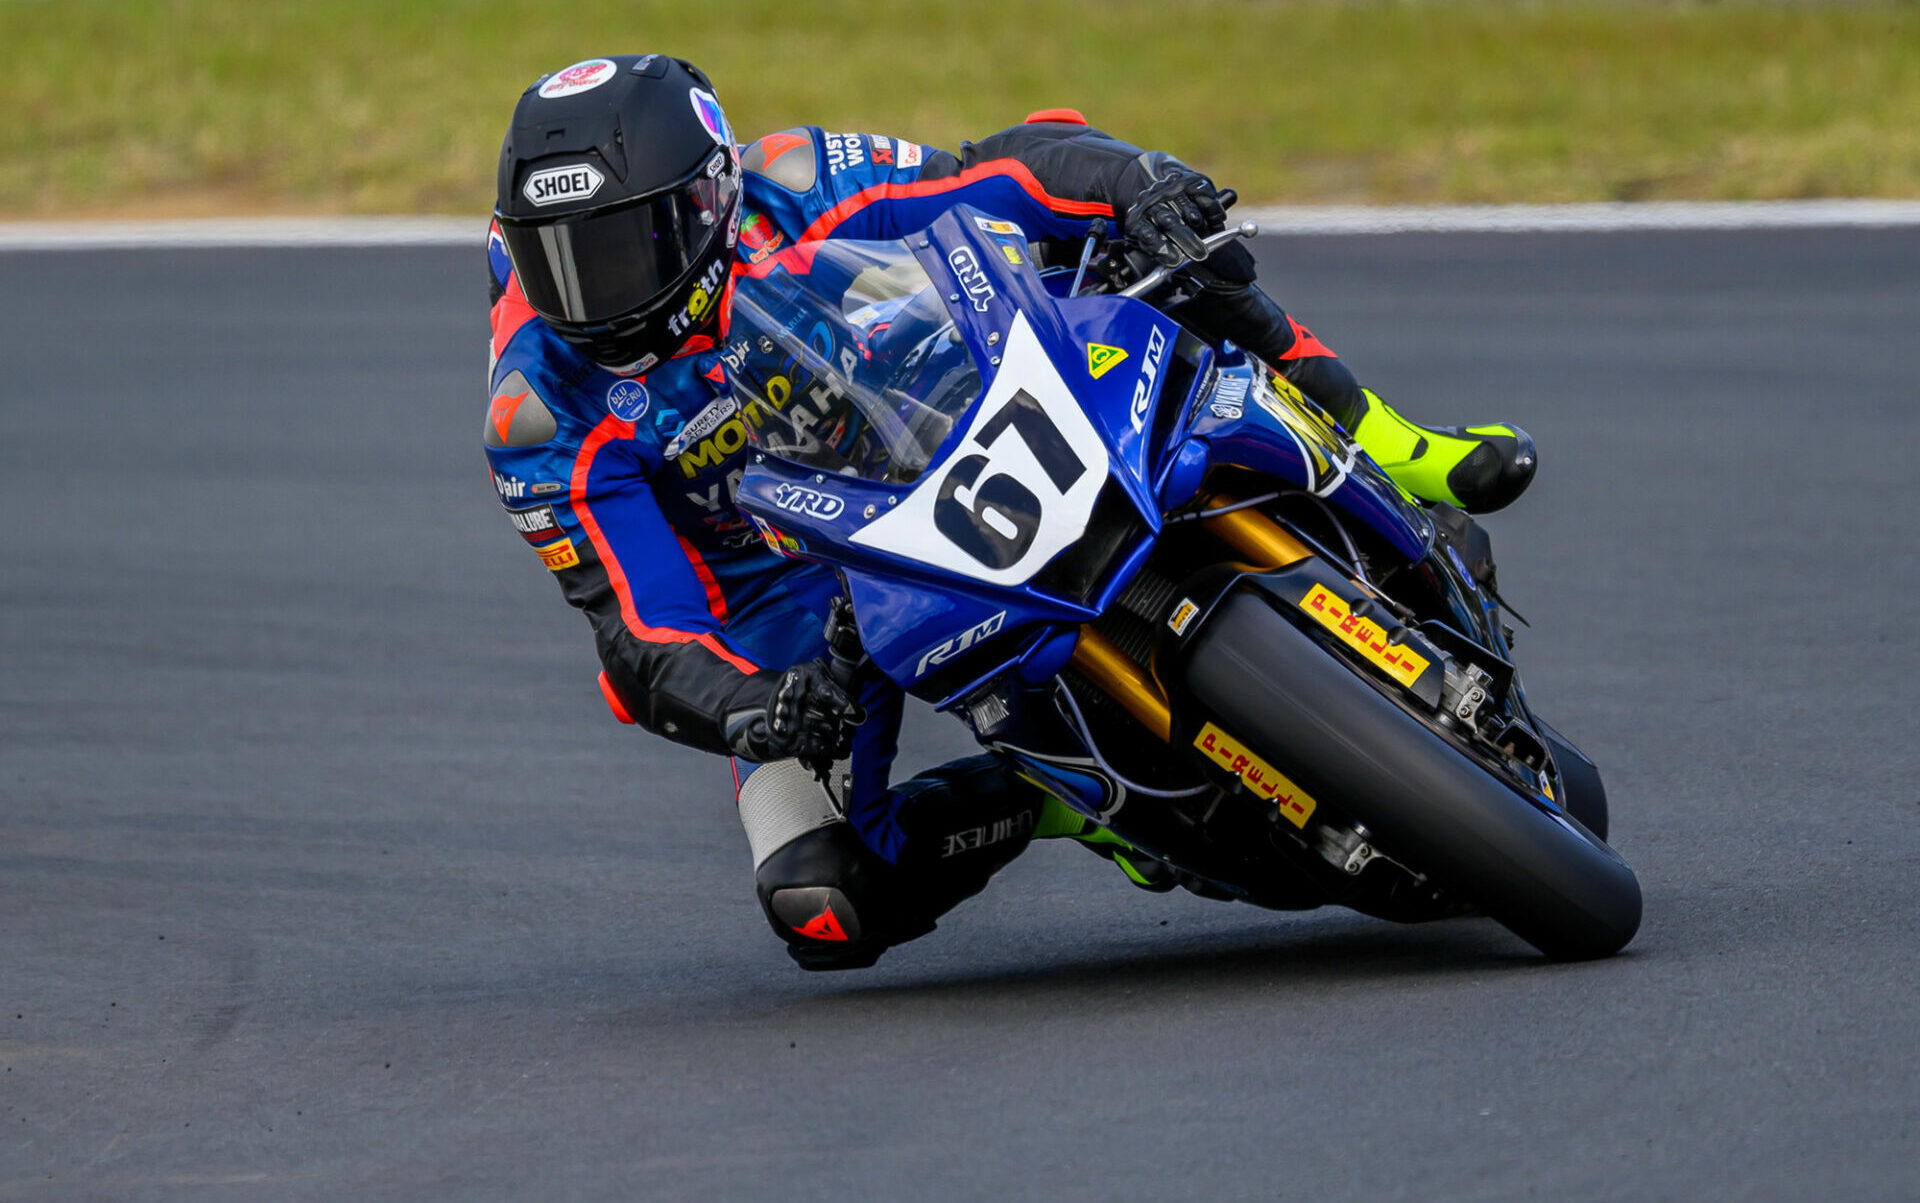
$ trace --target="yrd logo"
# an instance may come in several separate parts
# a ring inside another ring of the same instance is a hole
[[[840,515],[845,509],[845,502],[839,497],[800,486],[783,483],[775,489],[774,502],[782,509],[829,521]]]

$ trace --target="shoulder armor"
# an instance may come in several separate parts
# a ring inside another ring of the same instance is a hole
[[[796,193],[809,192],[816,183],[818,171],[813,137],[808,129],[798,128],[764,136],[748,146],[742,160],[743,168]]]
[[[513,370],[495,388],[490,405],[483,440],[488,447],[522,447],[539,445],[550,441],[557,433],[557,423],[548,407],[520,370]]]

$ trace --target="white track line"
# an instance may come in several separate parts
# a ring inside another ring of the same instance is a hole
[[[1246,208],[1244,216],[1258,220],[1264,232],[1279,234],[1370,234],[1420,232],[1550,232],[1771,229],[1834,227],[1895,227],[1920,225],[1920,201],[1834,200],[1727,202],[1636,202],[1535,205],[1398,207],[1324,206]],[[1235,208],[1233,217],[1243,217],[1242,209]]]
[[[484,215],[467,218],[397,216],[391,217],[218,218],[153,221],[121,221],[30,223],[0,223],[0,250],[148,249],[250,247],[480,246],[486,237],[488,218]]]
[[[1258,220],[1264,232],[1279,235],[1329,235],[1428,232],[1503,232],[1508,233],[1920,226],[1920,201],[1868,200],[1811,200],[1803,201],[1605,203],[1550,205],[1394,207],[1353,206],[1237,207],[1233,216]],[[484,237],[486,217],[395,217],[248,218],[40,223],[0,221],[0,251],[37,250],[298,247],[478,246]]]

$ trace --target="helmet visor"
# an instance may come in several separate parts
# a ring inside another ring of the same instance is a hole
[[[520,286],[531,306],[542,316],[565,322],[591,325],[634,311],[670,288],[698,259],[714,237],[723,237],[737,183],[731,171],[712,179],[702,175],[671,191],[633,200],[618,207],[543,221],[500,217],[501,230]]]

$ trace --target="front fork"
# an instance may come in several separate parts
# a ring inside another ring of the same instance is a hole
[[[1138,722],[1165,742],[1171,743],[1171,714],[1165,691],[1147,668],[1133,661],[1090,625],[1083,625],[1071,659],[1073,667],[1126,709]],[[1287,530],[1255,508],[1231,509],[1236,499],[1218,493],[1201,500],[1202,509],[1217,508],[1227,511],[1201,519],[1212,533],[1238,552],[1249,565],[1260,570],[1276,569],[1311,557],[1314,553]]]

